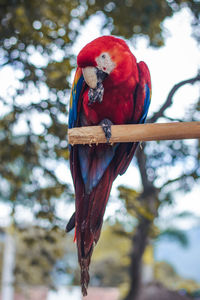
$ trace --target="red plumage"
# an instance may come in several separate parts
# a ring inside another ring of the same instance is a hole
[[[70,125],[73,121],[73,127],[98,125],[106,119],[115,124],[142,123],[145,121],[150,101],[151,88],[150,75],[147,67],[144,62],[137,63],[135,58],[125,42],[121,39],[110,36],[104,36],[93,41],[84,47],[79,54],[77,60],[81,86],[75,81],[72,90],[72,107],[70,111]],[[99,238],[103,220],[105,209],[113,182],[119,173],[121,176],[126,170],[134,154],[137,143],[119,143],[112,146],[108,144],[92,145],[77,145],[72,147],[70,153],[70,165],[75,188],[76,206],[75,217],[70,220],[67,227],[68,232],[75,224],[79,264],[81,268],[81,282],[83,295],[87,295],[87,288],[89,281],[89,266],[94,244],[96,244]],[[83,78],[80,69],[84,72],[89,66],[97,76],[98,82],[96,88],[92,88],[85,83],[91,79]],[[98,71],[107,75],[103,80],[98,78]],[[90,95],[90,94],[98,96],[96,101]],[[99,95],[99,91],[103,93],[102,99]]]

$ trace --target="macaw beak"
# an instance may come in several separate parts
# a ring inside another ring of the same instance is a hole
[[[97,75],[97,69],[96,67],[88,66],[89,67],[82,68],[83,76],[85,81],[90,88],[95,89],[97,86],[97,80],[98,82]]]
[[[90,88],[95,89],[97,86],[98,82],[102,82],[108,75],[107,73],[103,71],[98,69],[98,68],[90,66],[87,67],[83,68],[82,67],[83,76],[85,81]]]

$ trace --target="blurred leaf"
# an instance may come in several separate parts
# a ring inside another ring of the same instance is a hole
[[[171,290],[185,290],[190,293],[191,293],[199,289],[200,287],[200,285],[193,280],[181,278],[175,271],[173,267],[169,264],[165,262],[156,262],[155,267],[155,279],[162,283],[164,286]]]
[[[98,282],[104,286],[114,286],[118,285],[127,280],[127,270],[130,260],[128,256],[130,249],[131,242],[130,239],[130,233],[128,234],[123,228],[121,224],[117,222],[113,226],[109,226],[109,224],[105,223],[102,231],[101,238],[98,243],[94,250],[92,261],[91,270],[91,274],[94,282]],[[124,232],[124,234],[120,234],[119,236],[119,232]]]
[[[172,239],[178,242],[183,246],[185,247],[188,246],[188,240],[187,235],[184,233],[185,232],[176,228],[168,228],[166,229],[160,233],[159,238],[166,237],[170,239]]]

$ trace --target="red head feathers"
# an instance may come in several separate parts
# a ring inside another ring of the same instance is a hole
[[[122,81],[126,79],[130,74],[134,67],[135,71],[135,74],[138,80],[138,73],[136,65],[136,60],[130,51],[130,50],[126,43],[121,39],[117,38],[113,36],[103,36],[96,39],[91,42],[84,47],[80,52],[77,58],[77,63],[79,67],[84,68],[90,66],[96,67],[105,72],[109,74],[111,79],[112,77],[114,85],[117,79],[117,84]]]

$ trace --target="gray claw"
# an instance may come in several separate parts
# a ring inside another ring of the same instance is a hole
[[[109,119],[105,119],[101,121],[100,124],[105,134],[106,140],[107,138],[107,143],[109,144],[111,136],[111,125],[113,125],[113,124]]]

